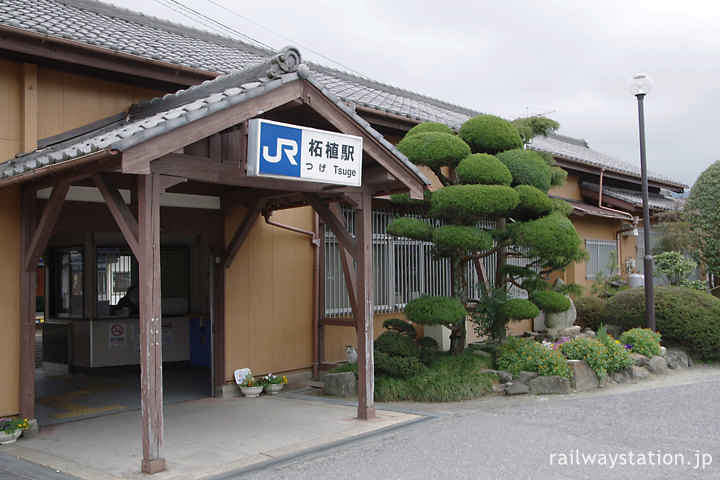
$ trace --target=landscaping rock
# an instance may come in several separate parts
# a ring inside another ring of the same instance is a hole
[[[688,356],[684,351],[676,350],[668,350],[666,360],[668,368],[674,369],[687,368],[690,366],[690,360]]]
[[[606,375],[599,379],[598,389],[599,388],[604,388],[611,384],[612,380],[609,375]]]
[[[646,356],[636,353],[631,353],[631,358],[635,361],[635,365],[639,367],[645,367],[649,364],[649,360]]]
[[[496,372],[501,383],[506,383],[511,382],[513,381],[513,377],[512,373],[508,370],[500,370]]]
[[[573,379],[569,382],[572,388],[579,392],[598,388],[599,384],[599,379],[595,373],[585,361],[579,360],[568,360],[568,364],[573,372]]]
[[[631,380],[631,374],[627,371],[629,370],[624,370],[626,371],[614,372],[612,375],[612,380],[617,383],[629,383]]]
[[[545,325],[549,328],[565,328],[573,325],[577,317],[577,310],[570,297],[566,295],[571,304],[569,309],[563,312],[555,313],[545,313]]]
[[[649,360],[648,369],[651,373],[658,375],[665,374],[667,370],[667,364],[665,359],[661,356],[654,356]]]
[[[640,381],[649,379],[649,371],[646,367],[632,366],[629,370],[631,378],[631,380],[636,381]]]
[[[530,390],[528,386],[520,382],[516,381],[505,387],[505,391],[506,395],[514,395],[527,394],[529,390]]]
[[[520,371],[516,379],[516,382],[519,382],[524,384],[527,385],[529,381],[530,381],[538,377],[538,373],[534,372],[524,371]]]
[[[581,327],[576,325],[568,327],[560,328],[547,328],[544,333],[553,339],[556,340],[564,336],[569,337],[573,337],[578,336],[581,332]]]
[[[539,376],[529,382],[530,392],[534,394],[567,394],[571,392],[570,382],[567,378],[559,376]]]
[[[506,386],[502,384],[495,384],[491,387],[493,388],[493,393],[497,395],[501,395],[503,396],[507,394],[506,391]]]
[[[340,373],[325,374],[324,378],[324,392],[328,395],[342,397],[347,397],[357,394],[357,383],[355,374],[352,372],[344,372]]]

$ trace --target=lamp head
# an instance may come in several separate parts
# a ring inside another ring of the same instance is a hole
[[[652,81],[650,77],[646,74],[639,73],[634,75],[631,80],[628,88],[630,92],[633,96],[644,95],[648,94],[652,88]]]

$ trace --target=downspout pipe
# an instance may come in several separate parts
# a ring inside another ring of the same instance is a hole
[[[320,272],[320,242],[318,233],[319,231],[319,215],[314,211],[313,227],[314,231],[310,231],[287,225],[272,221],[270,218],[274,212],[270,209],[267,209],[262,212],[266,224],[298,233],[310,236],[313,247],[313,362],[312,364],[313,378],[318,378],[319,372],[319,306],[320,302],[319,298]]]
[[[621,257],[622,259],[621,250],[620,235],[625,232],[630,231],[636,230],[639,219],[638,217],[633,216],[632,221],[632,228],[624,228],[616,231],[616,246],[618,254],[617,263],[618,261],[618,272],[622,272],[622,264]]]

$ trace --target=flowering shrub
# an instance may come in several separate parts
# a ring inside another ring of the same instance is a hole
[[[29,428],[28,419],[20,419],[0,418],[0,432],[11,434],[17,429],[27,430]]]
[[[607,350],[606,361],[606,368],[608,373],[612,373],[624,370],[628,368],[634,364],[629,351],[620,341],[614,339],[611,335],[607,334],[605,327],[601,325],[597,332],[596,336],[597,340],[605,346]]]
[[[510,337],[505,344],[501,347],[500,352],[497,358],[497,364],[499,369],[507,369],[516,375],[521,371],[531,371],[536,372],[540,375],[547,376],[559,375],[568,378],[572,375],[565,358],[560,352],[551,348],[547,348],[540,343],[532,339]]]
[[[564,343],[560,346],[560,350],[568,359],[575,360],[584,360],[593,370],[597,375],[599,379],[606,375],[607,359],[607,349],[602,343],[594,339],[582,337],[579,337]]]
[[[251,375],[247,375],[239,385],[241,387],[253,387],[262,386],[262,384],[256,379]]]
[[[255,386],[265,385],[282,384],[287,384],[287,379],[285,375],[280,376],[276,376],[271,373],[267,375],[262,377],[255,382]]]
[[[650,358],[661,354],[660,341],[661,337],[660,333],[653,332],[652,330],[645,328],[634,328],[623,333],[619,340],[622,343],[631,345],[631,352],[638,353]]]

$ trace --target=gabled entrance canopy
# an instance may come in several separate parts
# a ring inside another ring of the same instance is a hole
[[[358,418],[365,419],[374,417],[371,203],[372,196],[404,191],[419,199],[429,182],[420,171],[362,119],[311,77],[297,50],[288,47],[275,56],[255,66],[164,97],[132,106],[127,114],[82,132],[74,131],[57,137],[54,144],[0,165],[0,188],[21,182],[23,189],[22,216],[22,304],[21,415],[34,418],[34,297],[34,270],[55,228],[66,194],[73,185],[96,186],[138,261],[140,273],[140,330],[143,436],[143,471],[151,473],[163,470],[162,359],[160,293],[160,193],[167,192],[219,197],[224,211],[243,205],[248,212],[229,242],[219,241],[220,262],[227,269],[262,211],[310,205],[335,233],[345,254],[355,260],[356,267],[348,284],[357,324],[359,359],[359,387]],[[354,187],[247,176],[247,120],[261,118],[363,137],[362,186]],[[339,200],[351,204],[356,211],[355,238],[328,205]],[[43,212],[37,216],[37,189],[54,187]],[[137,215],[123,199],[118,188],[131,188],[137,199]],[[215,280],[222,289],[224,268]],[[221,316],[222,305],[215,306]]]

